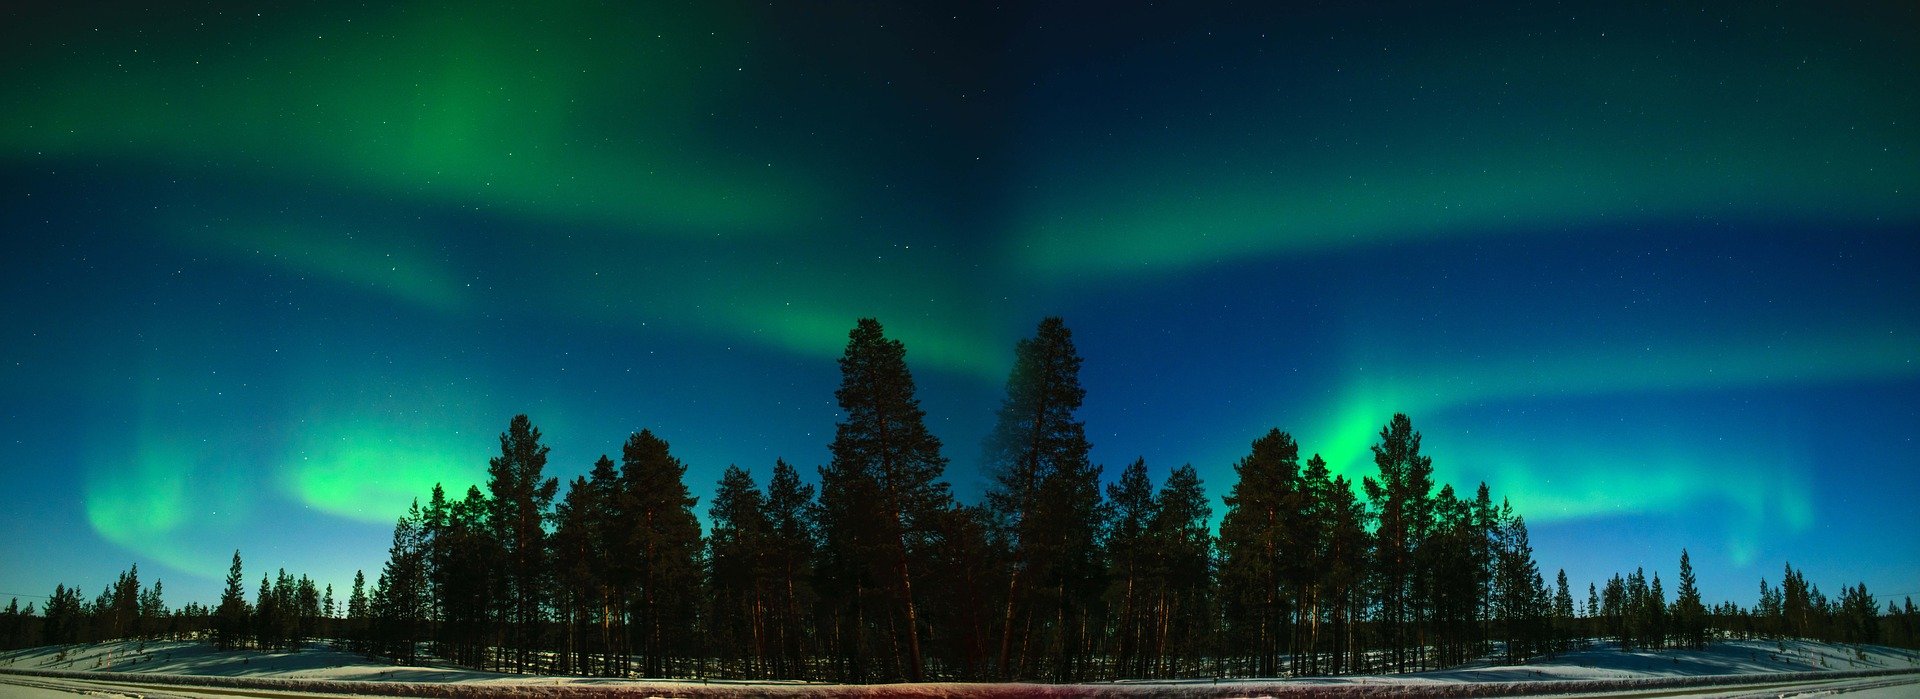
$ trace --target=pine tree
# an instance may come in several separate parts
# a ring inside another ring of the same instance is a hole
[[[423,542],[424,518],[416,500],[405,515],[396,522],[388,559],[379,577],[372,603],[376,634],[381,639],[382,653],[395,660],[410,664],[416,658],[416,643],[423,635],[423,627],[430,614],[429,583],[427,573],[427,551]]]
[[[563,673],[585,673],[593,670],[587,662],[588,643],[582,638],[598,613],[605,609],[602,559],[607,546],[598,534],[604,529],[598,522],[605,510],[599,487],[586,477],[578,477],[571,481],[555,512],[556,528],[552,539],[556,574],[554,610],[560,614],[564,631],[559,671]],[[595,464],[594,471],[611,471],[612,461],[603,454]]]
[[[1032,657],[1012,657],[1021,647],[1050,654],[1056,682],[1071,678],[1070,664],[1080,661],[1083,649],[1071,647],[1077,635],[1068,631],[1066,617],[1085,613],[1097,574],[1096,541],[1100,524],[1099,471],[1088,462],[1089,443],[1076,413],[1085,398],[1077,376],[1082,361],[1061,318],[1049,317],[1041,322],[1034,337],[1019,341],[995,427],[985,443],[992,484],[985,498],[999,537],[1010,549],[1004,554],[1007,572],[997,665],[1003,678],[1020,678]]]
[[[242,566],[241,557],[237,549],[232,559],[224,590],[216,612],[215,635],[215,646],[221,650],[231,650],[239,647],[250,625],[250,609],[244,597]]]
[[[1270,677],[1279,672],[1279,658],[1290,629],[1288,591],[1283,589],[1283,556],[1293,543],[1290,539],[1301,511],[1298,448],[1290,434],[1274,429],[1251,444],[1251,452],[1234,466],[1239,478],[1224,501],[1228,509],[1220,526],[1222,601],[1225,605],[1230,643],[1253,654],[1255,674]]]
[[[1159,660],[1158,676],[1177,676],[1196,668],[1203,658],[1216,657],[1221,648],[1215,643],[1215,622],[1217,610],[1212,591],[1216,588],[1213,567],[1215,556],[1214,540],[1207,526],[1213,515],[1202,481],[1189,463],[1171,471],[1155,499],[1154,516],[1148,525],[1148,537],[1159,579],[1153,619],[1158,631],[1152,654]]]
[[[164,600],[163,583],[156,579],[153,584],[147,591],[142,593],[140,599],[140,624],[147,638],[157,638],[170,632],[171,615]]]
[[[542,478],[549,448],[541,443],[541,433],[523,413],[512,418],[508,430],[499,436],[501,454],[489,461],[487,489],[490,495],[490,527],[503,555],[499,562],[504,590],[499,617],[509,631],[506,647],[514,653],[516,671],[523,671],[533,649],[538,646],[550,569],[546,533],[543,526],[558,488],[557,478]]]
[[[1504,621],[1507,662],[1516,663],[1529,657],[1538,649],[1546,610],[1537,603],[1537,590],[1545,586],[1534,561],[1524,517],[1516,516],[1509,520],[1503,535],[1498,567],[1499,592],[1496,602],[1496,614]]]
[[[1332,605],[1330,616],[1332,624],[1331,672],[1360,671],[1365,668],[1366,648],[1359,633],[1360,624],[1368,608],[1368,579],[1374,542],[1366,527],[1368,512],[1356,495],[1352,483],[1343,477],[1335,477],[1324,506],[1329,521],[1327,586]]]
[[[923,678],[922,638],[926,632],[919,611],[929,590],[914,587],[915,560],[923,559],[938,516],[952,506],[947,484],[940,479],[946,463],[938,439],[926,430],[902,343],[886,338],[878,321],[865,317],[850,333],[846,352],[840,361],[842,384],[835,396],[845,416],[837,425],[830,464],[821,471],[822,532],[829,569],[824,571],[838,599],[843,622],[837,641],[843,660],[843,676],[861,680],[866,676],[865,659],[881,654],[867,648],[870,627],[886,630],[893,651],[881,657],[899,658],[897,666],[910,682]],[[870,611],[869,591],[878,593]]]
[[[780,677],[812,679],[806,660],[816,649],[810,614],[817,600],[813,588],[813,561],[818,549],[818,538],[814,518],[814,487],[802,483],[796,469],[783,460],[776,460],[767,491],[767,517],[771,529],[769,543],[777,578],[778,594],[770,632],[778,654],[775,659],[775,674]]]
[[[76,587],[70,588],[58,583],[49,598],[43,611],[42,628],[42,640],[49,644],[60,645],[80,642],[80,630],[84,604],[80,590]]]
[[[1862,582],[1852,587],[1844,587],[1839,604],[1840,640],[1849,643],[1878,643],[1880,639],[1879,609],[1875,600]]]
[[[700,527],[693,510],[697,502],[684,484],[685,465],[671,454],[668,442],[645,429],[631,436],[623,446],[617,510],[617,539],[628,553],[621,558],[632,610],[630,632],[644,674],[650,677],[666,676],[671,662],[694,655],[695,647],[685,630],[693,628],[697,618],[697,606],[701,598]]]
[[[1431,513],[1430,493],[1433,486],[1431,458],[1420,455],[1420,434],[1414,431],[1406,414],[1396,414],[1380,433],[1381,442],[1372,448],[1380,479],[1364,478],[1363,485],[1376,520],[1376,586],[1382,634],[1392,649],[1391,659],[1398,672],[1407,668],[1409,641],[1414,638],[1411,627],[1419,622],[1419,573],[1414,566],[1415,556],[1427,532]]]
[[[1108,499],[1113,508],[1113,519],[1107,545],[1111,571],[1108,607],[1116,610],[1113,653],[1120,677],[1146,678],[1149,666],[1157,659],[1150,653],[1153,625],[1148,600],[1156,572],[1148,537],[1148,525],[1155,519],[1157,512],[1153,488],[1143,459],[1137,459],[1123,470],[1117,482],[1106,486]]]
[[[772,526],[766,511],[766,501],[748,472],[730,464],[722,475],[709,510],[710,527],[708,584],[712,601],[710,636],[721,658],[743,663],[745,677],[764,678],[769,668],[768,616],[773,599]]]
[[[953,679],[992,677],[998,638],[991,626],[1002,609],[994,594],[1006,580],[1002,570],[981,563],[993,560],[1001,551],[992,539],[990,517],[983,505],[950,507],[935,514],[923,565],[916,568],[916,582],[924,581],[928,588],[942,594],[931,596],[921,612],[927,627],[942,630],[927,639],[926,656],[940,662],[942,675]],[[1084,636],[1099,632],[1091,625],[1102,619],[1083,617],[1076,631]]]

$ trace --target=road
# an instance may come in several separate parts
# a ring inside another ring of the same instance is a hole
[[[1790,699],[1797,697],[1836,696],[1845,699],[1920,699],[1920,676],[1895,677],[1857,678],[1707,687],[1550,695],[1537,695],[1536,699]],[[364,699],[369,695],[146,684],[126,682],[0,675],[0,699],[70,699],[77,696],[137,697],[141,699],[232,699],[236,697],[259,699]],[[753,694],[753,685],[741,685],[742,697]]]
[[[0,675],[0,699],[71,699],[76,696],[138,697],[142,699],[232,699],[236,697],[263,699],[365,698],[366,695],[355,695],[247,689],[189,687],[178,685],[151,685],[134,683]]]

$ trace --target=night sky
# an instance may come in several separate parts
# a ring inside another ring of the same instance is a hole
[[[1789,559],[1830,594],[1862,580],[1880,597],[1920,591],[1920,4],[1633,6],[1258,3],[1237,9],[1048,7],[510,3],[391,7],[327,4],[8,5],[0,14],[0,346],[0,595],[44,595],[59,581],[93,594],[130,563],[165,580],[169,603],[212,602],[236,546],[253,576],[279,566],[344,588],[356,568],[378,569],[396,516],[433,485],[479,483],[510,417],[528,412],[552,446],[549,474],[570,479],[643,426],[671,441],[702,504],[728,463],[765,475],[782,456],[812,476],[834,431],[838,357],[856,318],[875,315],[903,342],[959,497],[980,498],[982,447],[1017,342],[1045,315],[1064,316],[1085,359],[1083,420],[1109,476],[1142,455],[1156,477],[1191,461],[1218,504],[1251,440],[1277,425],[1349,476],[1373,473],[1367,447],[1394,411],[1409,412],[1441,479],[1469,491],[1482,479],[1527,517],[1543,570],[1564,568],[1578,587],[1642,565],[1670,580],[1688,546],[1707,600],[1751,602]]]

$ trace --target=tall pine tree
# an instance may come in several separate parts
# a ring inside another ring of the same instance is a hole
[[[860,680],[866,677],[865,660],[876,655],[895,660],[896,674],[914,682],[924,678],[923,638],[927,633],[919,612],[929,591],[915,586],[915,563],[923,562],[935,530],[934,522],[952,506],[947,484],[941,479],[946,463],[939,440],[927,430],[901,342],[886,338],[879,321],[864,317],[851,332],[841,364],[842,382],[835,395],[845,419],[837,424],[830,463],[821,472],[822,532],[830,568],[826,572],[841,603],[838,642],[841,657],[849,662],[842,672]],[[874,631],[884,631],[887,651],[873,641]]]
[[[620,545],[624,547],[623,577],[632,610],[630,632],[633,648],[640,657],[642,672],[651,677],[667,676],[670,663],[694,655],[693,635],[687,632],[694,627],[701,590],[701,547],[699,523],[692,511],[697,502],[684,483],[685,465],[670,453],[670,444],[644,429],[623,444],[617,519]]]
[[[1099,490],[1100,471],[1088,462],[1089,443],[1076,413],[1085,397],[1077,377],[1082,361],[1061,318],[1049,316],[1040,323],[1033,338],[1020,340],[995,426],[985,444],[992,482],[985,498],[1000,540],[1009,548],[1004,555],[1007,570],[998,658],[1003,678],[1023,677],[1032,655],[1045,654],[1057,682],[1073,678],[1088,649],[1078,647],[1074,621],[1084,615],[1098,591],[1095,586],[1100,574],[1097,542],[1104,519]]]
[[[1376,521],[1375,585],[1382,636],[1391,648],[1391,660],[1397,671],[1406,671],[1410,645],[1417,637],[1413,632],[1420,619],[1420,572],[1415,568],[1416,554],[1431,527],[1432,460],[1420,454],[1421,435],[1413,430],[1406,414],[1396,414],[1380,433],[1381,442],[1372,447],[1379,478],[1366,478],[1362,481]]]
[[[549,448],[541,443],[541,433],[524,414],[513,417],[507,431],[499,435],[500,455],[489,461],[487,489],[490,495],[489,525],[502,555],[497,567],[501,584],[497,618],[508,631],[506,646],[514,655],[514,671],[524,671],[540,639],[551,569],[545,523],[558,488],[557,478],[542,478]]]

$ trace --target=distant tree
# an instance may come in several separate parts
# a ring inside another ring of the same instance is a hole
[[[223,651],[239,648],[249,631],[251,611],[244,595],[241,557],[237,549],[232,559],[224,590],[216,612],[215,631],[215,646]]]
[[[1706,611],[1697,588],[1697,583],[1687,550],[1683,548],[1679,566],[1679,585],[1672,615],[1678,639],[1693,649],[1704,649],[1707,642],[1707,624]]]
[[[1597,619],[1600,615],[1600,604],[1597,589],[1594,583],[1590,582],[1585,616],[1590,620]]]
[[[350,646],[356,652],[365,652],[367,628],[370,622],[370,608],[363,571],[356,570],[352,584],[345,615],[345,625]]]
[[[1327,499],[1322,503],[1329,523],[1326,584],[1332,605],[1330,611],[1332,645],[1329,671],[1335,674],[1360,671],[1364,668],[1367,649],[1358,630],[1368,608],[1368,586],[1371,552],[1374,548],[1373,540],[1366,528],[1368,514],[1365,506],[1356,495],[1354,485],[1344,477],[1336,476],[1327,490]]]
[[[1416,567],[1425,573],[1420,577],[1429,643],[1422,643],[1421,657],[1426,659],[1426,646],[1432,646],[1432,660],[1439,666],[1457,665],[1472,657],[1480,641],[1484,565],[1481,558],[1486,548],[1487,535],[1481,527],[1475,501],[1458,499],[1451,485],[1443,485],[1432,502],[1433,519],[1423,545],[1415,555]]]
[[[50,644],[59,645],[79,642],[82,619],[84,612],[81,592],[77,587],[69,588],[62,584],[58,584],[47,600],[43,611],[42,630],[42,640]]]
[[[26,628],[25,620],[27,615],[23,614],[16,597],[11,599],[4,613],[0,613],[0,649],[14,649],[26,647]]]
[[[1839,640],[1849,643],[1877,643],[1881,640],[1879,610],[1878,604],[1862,582],[1852,587],[1844,587],[1840,601],[1840,629]]]
[[[142,632],[139,614],[139,598],[141,590],[137,564],[132,564],[127,571],[122,572],[111,587],[103,590],[102,599],[106,604],[100,605],[97,634],[100,639],[112,639],[139,636]]]
[[[140,594],[139,611],[140,624],[144,637],[157,638],[167,633],[170,626],[170,613],[164,599],[163,582],[156,579],[149,588]]]
[[[1643,609],[1646,616],[1650,648],[1664,649],[1670,639],[1670,620],[1663,586],[1656,570],[1652,578],[1647,601]]]
[[[1811,637],[1814,625],[1814,614],[1813,593],[1804,576],[1803,572],[1794,570],[1788,562],[1785,569],[1779,592],[1780,597],[1778,627],[1786,637]]]
[[[1553,623],[1555,632],[1554,641],[1557,652],[1567,652],[1571,647],[1571,642],[1575,635],[1575,605],[1564,568],[1557,572],[1555,594],[1553,600]]]
[[[1917,632],[1920,632],[1920,610],[1917,610],[1910,595],[1905,600],[1900,616],[1900,628],[1904,645],[1908,647],[1916,647]]]

